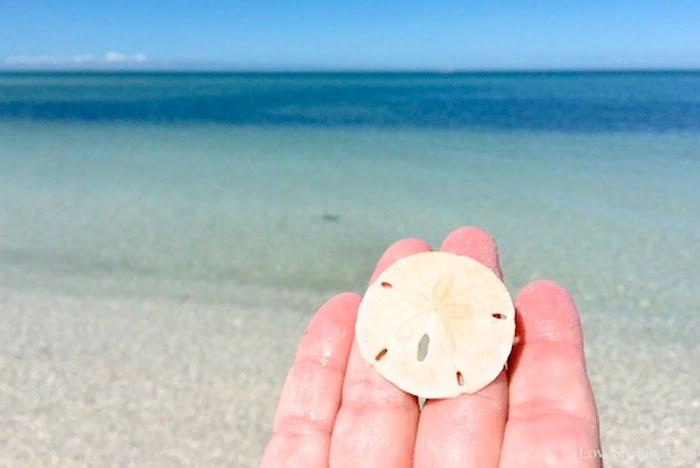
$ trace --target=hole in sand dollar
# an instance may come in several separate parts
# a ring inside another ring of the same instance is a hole
[[[464,384],[464,379],[462,373],[459,371],[457,371],[456,374],[457,381],[459,386],[463,386]]]
[[[504,314],[498,313],[494,313],[493,312],[492,317],[499,320],[504,320],[506,319],[506,315]]]
[[[380,351],[379,351],[375,357],[375,360],[378,361],[386,354],[388,350],[385,348]]]
[[[417,360],[422,363],[426,358],[428,353],[428,349],[430,344],[430,338],[428,334],[424,334],[421,339],[418,345],[417,354]]]
[[[387,282],[382,282],[381,285],[384,288],[390,289],[394,286],[391,283]]]

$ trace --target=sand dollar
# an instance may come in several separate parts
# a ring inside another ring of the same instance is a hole
[[[384,377],[408,393],[427,398],[446,398],[476,392],[494,380],[503,368],[511,350],[514,336],[514,308],[509,294],[504,284],[491,270],[474,260],[467,257],[444,252],[425,252],[402,258],[385,270],[368,289],[359,307],[356,329],[356,336],[363,358]]]

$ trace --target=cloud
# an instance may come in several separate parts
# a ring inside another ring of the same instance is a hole
[[[87,54],[85,53],[62,56],[46,55],[24,55],[10,56],[5,58],[6,65],[21,66],[60,66],[103,65],[122,64],[124,65],[144,63],[148,60],[146,55],[142,53],[128,54],[112,51],[110,51],[102,55]]]
[[[117,52],[109,51],[103,57],[103,61],[111,63],[118,63],[133,62],[140,63],[145,62],[147,58],[145,54],[141,53],[130,55]]]

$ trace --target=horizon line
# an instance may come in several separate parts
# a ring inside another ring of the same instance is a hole
[[[0,73],[147,73],[173,73],[272,74],[294,73],[305,74],[351,74],[355,73],[372,74],[404,74],[408,73],[441,74],[445,75],[456,74],[481,73],[603,73],[625,72],[630,73],[676,72],[700,72],[700,66],[696,67],[532,67],[510,68],[395,68],[382,69],[374,68],[287,68],[283,67],[239,68],[185,67],[104,67],[85,68],[21,67],[0,67]]]

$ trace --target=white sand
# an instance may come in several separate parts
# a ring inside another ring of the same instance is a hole
[[[0,289],[0,466],[256,466],[269,433],[278,394],[309,313],[300,313],[305,303],[319,302],[321,297],[289,294],[275,309],[276,320],[269,320],[271,303],[244,307],[190,300],[81,298],[67,295]],[[649,346],[643,342],[622,347],[610,337],[625,332],[611,321],[604,338],[588,339],[589,366],[600,411],[608,466],[691,466],[700,461],[697,428],[700,400],[697,364],[698,347],[688,350],[677,344]]]
[[[279,308],[280,320],[259,320],[260,310],[188,302],[88,299],[48,294],[39,295],[0,290],[0,466],[88,465],[93,466],[255,466],[270,428],[276,399],[298,337],[303,331],[303,320],[294,320],[294,312]]]

